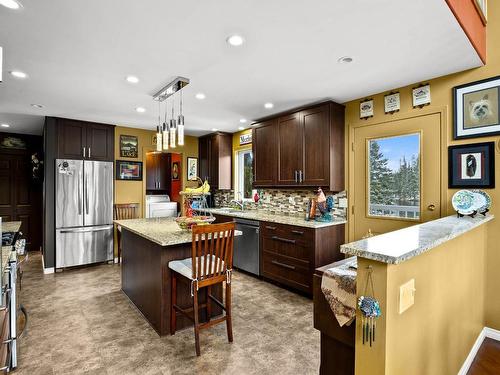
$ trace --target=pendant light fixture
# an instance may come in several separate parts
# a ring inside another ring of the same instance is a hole
[[[177,129],[178,143],[179,147],[184,145],[184,122],[183,109],[182,104],[183,106],[183,101],[182,90],[180,90],[180,102],[178,120]]]
[[[167,116],[168,106],[168,102],[165,102],[165,113],[163,125],[162,129],[163,145],[163,150],[167,151],[169,148],[169,136],[168,125]]]
[[[160,152],[162,151],[162,142],[161,115],[161,104],[159,101],[158,103],[159,108],[158,113],[158,121],[156,137],[156,150]]]
[[[174,98],[172,100],[172,116],[170,120],[170,146],[171,148],[175,148],[176,146],[176,129],[177,131],[176,120],[174,114],[174,103],[175,105]]]

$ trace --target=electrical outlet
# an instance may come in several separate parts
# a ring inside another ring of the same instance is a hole
[[[348,204],[347,198],[339,198],[338,201],[338,207],[341,208],[347,208]]]
[[[295,204],[295,201],[293,197],[291,195],[288,199],[289,203],[293,205]]]
[[[416,289],[415,288],[415,279],[412,279],[400,286],[399,291],[399,314],[401,314],[408,309],[414,304],[415,294]]]

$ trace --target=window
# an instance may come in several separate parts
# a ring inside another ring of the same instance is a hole
[[[251,150],[246,150],[238,152],[238,161],[237,172],[238,176],[237,181],[236,197],[250,200],[252,197],[253,166],[253,155]]]
[[[368,140],[368,216],[400,218],[418,220],[420,215],[420,133]]]

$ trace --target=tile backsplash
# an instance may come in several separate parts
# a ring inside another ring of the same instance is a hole
[[[277,214],[297,216],[305,216],[309,199],[317,196],[313,189],[304,190],[274,189],[258,189],[260,199],[258,203],[250,202],[245,202],[245,209],[259,209],[268,211]],[[234,199],[235,195],[233,190],[216,190],[214,193],[214,202],[216,207],[225,207],[230,205],[230,201]],[[340,218],[345,219],[347,214],[346,208],[339,207],[339,199],[346,198],[346,191],[337,193],[325,192],[326,196],[332,195],[334,198],[333,216]]]

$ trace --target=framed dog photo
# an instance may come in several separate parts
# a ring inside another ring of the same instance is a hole
[[[453,88],[454,111],[454,139],[470,138],[496,135],[500,134],[500,76],[495,77],[462,85]]]
[[[481,143],[453,146],[448,147],[449,159],[449,188],[495,188],[495,176],[494,161],[495,157],[494,148],[494,142]]]

